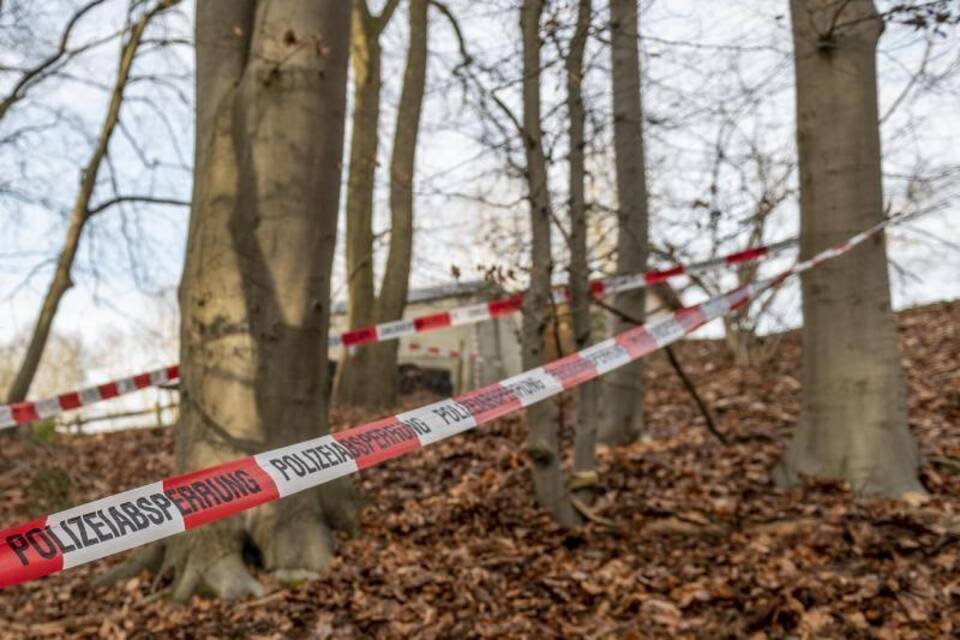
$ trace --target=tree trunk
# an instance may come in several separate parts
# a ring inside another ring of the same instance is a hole
[[[346,270],[348,281],[348,326],[352,329],[368,326],[374,323],[375,311],[373,236],[373,201],[379,139],[378,128],[380,109],[381,59],[379,18],[369,13],[365,0],[354,0],[352,13],[350,51],[354,77],[354,99],[346,209]],[[334,395],[337,403],[352,406],[371,406],[375,392],[366,377],[376,364],[374,350],[365,346],[345,348],[337,374]]]
[[[614,112],[614,138],[618,200],[618,273],[636,273],[646,270],[648,246],[648,214],[643,135],[643,122],[638,45],[637,0],[610,0],[610,17],[613,108]],[[606,410],[600,425],[599,440],[607,444],[618,445],[635,441],[644,431],[643,398],[643,363],[641,359],[609,374],[603,390]],[[614,305],[629,316],[642,321],[645,314],[645,289],[617,294]],[[614,331],[618,333],[630,328],[630,324],[617,317]]]
[[[428,42],[428,0],[410,0],[410,38],[408,55],[399,105],[392,154],[390,192],[391,224],[389,250],[376,310],[376,323],[402,319],[407,300],[413,243],[413,179],[415,171],[417,143],[426,81]],[[397,402],[397,358],[399,342],[395,340],[364,347],[371,352],[372,363],[364,382],[370,394],[370,405],[381,408],[395,406]]]
[[[882,233],[850,253],[803,274],[803,385],[800,424],[774,475],[782,482],[795,483],[804,475],[846,479],[857,492],[893,496],[921,489],[917,479],[918,451],[907,426],[905,389],[890,298],[885,242]],[[791,0],[796,59],[798,140],[801,195],[801,253],[808,257],[884,219],[877,101],[876,46],[883,27],[871,0],[841,3],[825,0]]]
[[[336,237],[346,89],[349,7],[344,3],[318,3],[311,0],[207,0],[197,4],[197,144],[194,195],[185,268],[181,288],[181,419],[177,442],[177,469],[188,471],[327,433],[326,375],[330,276]],[[331,558],[332,542],[327,525],[346,521],[352,502],[341,495],[350,486],[343,484],[297,495],[179,537],[167,544],[165,563],[175,569],[174,597],[184,599],[201,590],[229,598],[262,591],[243,565],[241,550],[246,533],[260,551],[266,568],[283,576],[308,575],[321,569]]]
[[[540,84],[541,70],[541,44],[539,28],[545,0],[524,0],[520,14],[523,49],[523,129],[532,235],[532,264],[529,288],[523,298],[522,359],[524,370],[534,369],[544,364],[545,339],[550,318],[552,257],[551,248],[551,207],[545,154],[542,145]],[[579,522],[564,485],[559,446],[558,411],[554,400],[546,400],[526,409],[529,427],[527,450],[532,462],[536,496],[540,505],[562,526],[574,526]]]
[[[755,338],[755,334],[743,326],[750,305],[748,304],[724,318],[724,339],[735,365],[739,367],[748,367],[751,363],[752,344]]]
[[[566,62],[570,140],[569,174],[571,231],[570,235],[571,253],[569,273],[574,341],[578,350],[589,346],[592,336],[587,237],[587,214],[584,189],[585,175],[585,112],[582,94],[584,52],[591,20],[591,0],[580,0],[576,26]],[[581,385],[578,392],[574,446],[573,481],[578,488],[576,492],[577,498],[587,505],[592,499],[591,481],[595,474],[595,453],[599,407],[599,383],[595,380]]]
[[[55,267],[53,278],[45,296],[25,354],[13,382],[7,392],[6,402],[11,403],[25,400],[42,358],[59,305],[66,292],[73,286],[72,269],[84,230],[91,217],[90,203],[95,191],[100,169],[107,154],[110,142],[119,122],[121,108],[134,62],[145,32],[153,18],[177,4],[180,0],[161,0],[132,25],[122,47],[115,81],[104,119],[101,126],[93,152],[82,170],[80,184],[71,210],[66,237]]]

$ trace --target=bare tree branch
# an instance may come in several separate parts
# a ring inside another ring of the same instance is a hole
[[[148,196],[132,196],[117,196],[88,209],[87,214],[89,218],[97,215],[116,205],[130,203],[134,203],[164,205],[180,207],[190,207],[190,201],[173,198],[168,198]]]
[[[107,0],[91,0],[77,11],[70,19],[61,34],[57,50],[34,67],[26,70],[23,75],[13,86],[7,96],[0,100],[0,122],[4,119],[11,107],[24,98],[31,87],[48,75],[52,68],[63,61],[113,39],[115,35],[98,39],[74,49],[69,49],[69,41],[74,30],[83,17]]]

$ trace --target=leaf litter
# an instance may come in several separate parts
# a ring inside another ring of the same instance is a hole
[[[109,559],[0,592],[0,638],[492,638],[945,638],[960,635],[960,303],[953,301],[898,313],[899,338],[909,387],[910,425],[925,457],[920,477],[929,494],[906,501],[856,500],[842,483],[813,481],[789,490],[775,488],[768,474],[796,423],[799,401],[799,335],[777,336],[773,358],[752,367],[735,367],[719,341],[687,340],[676,350],[732,444],[723,446],[708,434],[701,417],[661,354],[649,359],[646,396],[649,437],[632,446],[598,451],[600,488],[592,510],[599,517],[574,531],[559,530],[535,507],[523,451],[523,417],[513,416],[354,476],[368,499],[359,536],[339,535],[337,557],[320,580],[288,586],[260,573],[267,595],[232,603],[194,597],[187,605],[175,605],[156,593],[153,577],[145,574],[112,587],[92,587],[92,579],[124,557]],[[173,429],[150,429],[95,436],[58,436],[49,444],[8,437],[0,454],[0,516],[4,527],[47,512],[50,505],[75,504],[161,478],[173,472]],[[333,424],[346,427],[371,416],[335,411]]]

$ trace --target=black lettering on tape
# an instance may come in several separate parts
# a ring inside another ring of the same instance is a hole
[[[623,348],[619,345],[612,345],[600,350],[592,353],[585,357],[589,360],[589,361],[595,363],[597,366],[608,363],[626,355],[627,355]]]
[[[351,461],[357,459],[352,454],[352,452],[338,441],[334,440],[328,445],[332,450],[336,452],[340,459],[340,462]]]
[[[213,490],[208,486],[209,480],[204,481],[200,481],[193,483],[193,487],[197,494],[205,504],[205,508],[209,508],[209,504],[217,505],[221,504],[219,498],[215,496]]]
[[[375,448],[381,450],[386,450],[396,445],[400,441],[391,426],[385,426],[367,434],[373,438]]]
[[[390,444],[390,440],[386,435],[385,429],[379,428],[378,430],[363,433],[358,436],[370,451],[377,450],[377,449],[382,450],[388,448]]]
[[[76,547],[72,545],[65,545],[59,537],[49,525],[44,528],[46,528],[47,533],[58,547],[62,553],[67,553],[76,550]]]
[[[288,466],[285,462],[282,457],[280,458],[273,458],[269,461],[273,467],[283,475],[285,482],[290,480],[289,474],[287,472]]]
[[[141,513],[137,506],[130,502],[124,502],[119,506],[123,512],[130,520],[138,532],[148,527],[149,523],[146,516]]]
[[[440,407],[433,409],[433,413],[437,415],[444,420],[445,425],[449,425],[451,421],[448,415],[449,411],[445,405],[441,405]]]
[[[358,447],[358,451],[362,452],[360,456],[371,455],[373,452],[373,450],[369,443],[366,439],[356,436],[350,438],[351,442],[356,443]]]
[[[169,495],[170,491],[166,494],[160,493],[154,494],[150,496],[151,501],[158,507],[163,514],[166,520],[169,521],[173,519],[173,517],[170,512],[171,507],[177,506],[178,511],[181,509],[170,499]]]
[[[421,436],[427,435],[431,433],[431,430],[427,423],[421,419],[416,417],[411,417],[403,421],[403,423],[413,430],[416,435]]]
[[[142,497],[137,500],[137,506],[141,512],[145,513],[150,522],[155,525],[161,525],[164,521],[164,516],[163,512],[153,505],[148,497]]]
[[[310,454],[317,466],[323,469],[328,469],[334,465],[333,459],[330,455],[330,453],[323,445],[319,445],[310,450]]]
[[[73,543],[76,548],[82,548],[82,542],[78,537],[67,525],[68,523],[73,521],[75,519],[71,519],[66,521],[62,521],[60,524],[60,528],[69,536]]]
[[[301,460],[293,454],[283,455],[283,460],[290,469],[299,477],[304,477],[307,472]]]
[[[46,534],[43,529],[35,528],[27,532],[26,539],[37,553],[44,559],[53,559],[57,554],[58,549]]]
[[[178,493],[186,502],[190,508],[190,513],[195,513],[203,508],[203,505],[191,486],[187,485],[176,488]]]
[[[350,436],[341,441],[341,442],[350,452],[354,460],[371,454],[372,452],[369,446],[356,436]]]
[[[80,540],[79,548],[85,548],[97,544],[97,540],[89,536],[84,517],[79,515],[69,519],[67,522],[76,525]],[[66,528],[62,525],[63,528]]]
[[[635,332],[626,335],[625,339],[630,345],[641,346],[645,342],[645,337],[649,335],[647,332]]]
[[[398,445],[416,438],[416,433],[410,426],[402,422],[398,422],[385,425],[376,429],[358,435],[357,437],[363,442],[365,447],[370,451],[378,450],[382,451],[387,450]]]
[[[305,476],[314,473],[318,470],[317,466],[313,463],[309,456],[307,456],[305,450],[291,455],[302,465],[305,470]]]
[[[24,551],[30,546],[23,534],[14,534],[6,538],[6,543],[14,552],[17,555],[23,566],[29,566],[29,560]]]
[[[229,487],[238,497],[242,497],[248,495],[248,490],[244,484],[231,475],[227,474],[227,475],[220,476],[223,480],[224,484]]]
[[[377,334],[382,339],[413,331],[414,327],[414,323],[411,321],[404,321],[387,326],[381,325],[377,327]]]
[[[549,371],[550,374],[562,380],[566,380],[587,371],[592,371],[594,365],[592,361],[588,359],[575,359]]]
[[[349,441],[355,445],[357,450],[361,454],[357,457],[361,457],[371,455],[373,451],[369,444],[361,438],[359,438],[356,436],[349,437]]]
[[[112,521],[107,518],[102,510],[98,510],[96,513],[106,524],[111,531],[114,537],[119,537],[120,533],[119,531]]]
[[[498,386],[492,389],[482,392],[468,399],[459,400],[468,410],[472,414],[482,413],[493,410],[501,406],[510,400],[511,390]]]
[[[301,453],[309,470],[309,473],[313,474],[318,472],[323,469],[322,463],[318,460],[319,456],[315,450],[311,448],[301,450]]]
[[[510,385],[509,390],[519,399],[536,394],[546,389],[545,385],[541,380],[534,378],[527,378]]]
[[[351,442],[350,438],[346,438],[342,440],[338,440],[341,446],[345,448],[349,453],[350,457],[355,460],[362,455],[355,449],[355,445]]]
[[[234,472],[234,475],[251,494],[259,494],[262,490],[260,484],[246,471],[241,469]]]
[[[676,331],[677,324],[674,322],[663,322],[663,323],[652,326],[651,333],[656,340],[665,340],[671,338]]]
[[[384,438],[385,431],[381,428],[374,431],[363,433],[358,436],[371,451],[375,449],[385,449],[389,444],[388,439]]]
[[[104,531],[105,527],[103,522],[96,519],[99,512],[85,513],[81,517],[83,522],[91,528],[96,537],[97,541],[102,542],[110,540],[115,537],[108,532]],[[96,544],[97,542],[93,542],[90,544]]]
[[[26,552],[30,549],[43,559],[53,559],[58,553],[63,554],[94,546],[107,541],[146,529],[152,524],[159,525],[172,518],[170,511],[175,504],[161,493],[139,498],[134,502],[126,501],[120,504],[74,516],[60,522],[57,528],[46,524],[43,528],[34,528],[24,534],[9,535],[6,542],[26,567],[30,562],[30,557]],[[63,533],[73,544],[68,543],[59,532]]]
[[[116,527],[119,532],[117,537],[126,535],[127,531],[125,530],[129,529],[131,533],[136,532],[137,530],[133,523],[114,506],[110,506],[107,511],[111,521],[116,524]]]
[[[222,476],[216,476],[207,483],[213,490],[217,498],[224,503],[228,503],[234,500],[236,496],[231,491],[228,485],[226,485]]]
[[[194,512],[189,509],[184,499],[179,494],[176,488],[167,489],[165,493],[169,500],[175,505],[183,517],[189,515]]]
[[[469,409],[459,404],[451,403],[441,405],[432,410],[436,415],[444,420],[446,426],[457,423],[470,418],[472,414]]]

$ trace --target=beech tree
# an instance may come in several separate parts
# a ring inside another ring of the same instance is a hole
[[[414,229],[414,207],[413,180],[415,172],[417,147],[426,82],[428,47],[428,0],[409,0],[409,46],[394,136],[390,169],[390,185],[389,200],[391,225],[387,259],[380,292],[375,305],[376,323],[402,319],[407,300],[411,267]],[[379,392],[379,397],[372,399],[371,404],[382,407],[393,406],[397,401],[397,369],[399,341],[394,340],[372,345],[374,366],[364,385]]]
[[[636,0],[610,0],[610,23],[615,160],[618,204],[617,211],[617,272],[622,274],[643,272],[647,267],[648,216],[638,42],[638,25],[637,4]],[[604,388],[604,413],[599,432],[599,441],[609,444],[625,444],[636,440],[643,432],[643,360],[622,367],[608,375]],[[616,295],[614,305],[627,316],[641,322],[645,314],[645,292],[641,289]],[[632,323],[617,317],[614,330],[617,334],[630,328]]]
[[[578,0],[577,19],[566,60],[567,86],[567,103],[569,115],[569,185],[570,253],[569,280],[571,313],[575,345],[578,350],[588,347],[592,341],[591,299],[589,286],[587,205],[585,195],[585,112],[583,96],[584,57],[592,16],[592,0]],[[588,502],[591,497],[590,487],[595,479],[595,456],[599,403],[600,382],[594,380],[584,384],[578,389],[572,487],[579,489],[577,499]]]
[[[374,283],[374,236],[373,232],[374,186],[378,154],[382,52],[380,38],[399,4],[399,0],[389,0],[379,15],[371,12],[366,0],[354,0],[351,39],[352,65],[354,73],[354,101],[346,213],[346,272],[348,295],[348,326],[354,329],[401,317],[406,301],[412,243],[412,194],[408,195],[414,162],[415,147],[426,74],[426,5],[420,2],[411,5],[410,47],[391,166],[391,238],[388,258],[381,289],[381,300],[377,299]],[[334,397],[339,404],[376,408],[394,404],[396,397],[396,343],[381,345],[365,345],[346,352],[339,365]]]
[[[797,430],[775,473],[780,482],[794,483],[804,475],[846,479],[857,492],[894,496],[921,489],[917,477],[919,453],[907,425],[906,392],[890,298],[885,240],[882,233],[843,257],[828,262],[803,275],[803,355],[801,416]],[[791,0],[795,55],[797,123],[801,201],[801,254],[806,257],[823,250],[884,219],[876,71],[876,48],[884,26],[872,0]]]
[[[177,436],[176,463],[183,473],[327,433],[327,343],[331,270],[336,238],[348,63],[349,4],[308,0],[206,0],[197,3],[197,124],[194,190],[186,261],[181,287],[181,419]],[[244,516],[212,524],[141,553],[112,577],[119,577],[147,566],[174,571],[173,597],[183,600],[200,591],[230,598],[262,592],[262,587],[246,570],[241,549],[247,538],[259,549],[265,568],[287,579],[313,575],[330,560],[333,542],[328,527],[349,524],[353,511],[346,484],[334,484],[260,507]]]
[[[524,0],[520,10],[520,23],[523,50],[522,119],[526,166],[527,195],[532,235],[530,283],[523,300],[522,339],[522,361],[524,369],[534,369],[545,364],[545,340],[550,322],[552,258],[551,239],[552,207],[541,127],[541,46],[540,25],[545,0]],[[578,517],[569,498],[563,477],[558,434],[558,411],[554,401],[544,401],[527,408],[528,428],[527,451],[532,462],[535,491],[539,503],[560,525],[573,526],[578,522]]]

